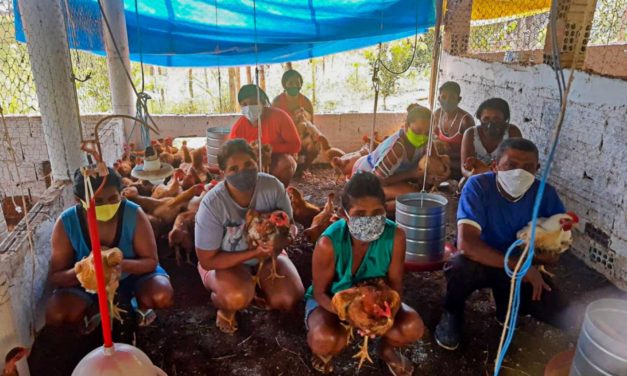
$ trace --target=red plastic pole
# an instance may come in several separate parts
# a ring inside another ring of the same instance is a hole
[[[104,275],[101,252],[101,247],[95,209],[95,201],[93,197],[89,200],[89,208],[87,211],[87,221],[92,249],[97,282],[97,291],[102,328],[105,348],[109,348],[113,347],[110,316],[107,297],[105,287]]]

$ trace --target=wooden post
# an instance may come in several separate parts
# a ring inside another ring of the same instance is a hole
[[[235,69],[235,81],[237,90],[239,90],[241,87],[242,86],[241,83],[240,68],[238,67],[237,67],[233,69]]]
[[[193,81],[193,72],[191,68],[189,68],[188,71],[188,91],[190,99],[190,104],[193,109],[194,102],[194,98]]]
[[[440,32],[442,20],[442,0],[437,0],[435,3],[437,8],[436,9],[436,20],[434,37],[433,58],[431,68],[431,76],[430,81],[429,96],[428,101],[430,110],[433,111],[436,94],[436,83],[439,71],[440,49]]]
[[[266,91],[266,84],[265,71],[265,67],[264,65],[260,65],[259,68],[259,83],[262,90]]]
[[[447,8],[444,15],[444,25],[443,48],[448,54],[456,56],[465,56],[468,51],[470,29],[470,25],[472,9],[472,0],[448,0],[446,3]]]
[[[312,83],[311,81],[312,89],[312,104],[315,109],[316,106],[317,99],[316,96],[316,60],[314,59],[310,59]]]
[[[579,69],[583,68],[588,41],[596,7],[597,0],[558,0],[557,12],[556,31],[558,49],[560,56],[560,64],[562,68],[566,68]],[[544,63],[553,65],[552,40],[552,31],[549,23],[545,41],[544,56]]]
[[[239,88],[237,85],[235,78],[235,68],[228,68],[229,95],[230,101],[229,110],[235,112],[238,110],[238,106],[237,95]]]
[[[253,82],[251,67],[252,66],[246,66],[246,70],[247,84],[252,84]]]

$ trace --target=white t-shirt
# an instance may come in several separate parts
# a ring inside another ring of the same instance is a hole
[[[230,252],[244,251],[249,249],[245,232],[245,218],[249,208],[240,206],[233,200],[225,186],[224,182],[219,182],[203,199],[196,215],[195,232],[195,247],[205,250],[220,250]],[[284,210],[292,219],[292,210],[289,198],[283,185],[273,176],[259,172],[251,203],[255,210],[262,213],[270,212],[276,210]],[[245,263],[255,265],[258,260],[250,260]]]

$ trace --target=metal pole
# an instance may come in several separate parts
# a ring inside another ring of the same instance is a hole
[[[124,5],[123,0],[101,0],[103,9],[111,29],[111,34],[103,21],[103,31],[107,61],[112,103],[113,113],[132,116],[136,115],[135,98],[131,84],[125,71],[131,72],[131,68],[129,54],[129,46],[124,9]],[[133,142],[140,144],[140,133],[138,129],[133,136],[133,140],[129,139],[133,122],[128,120],[124,120],[124,133],[127,142]],[[119,50],[119,54],[114,45],[113,38]]]
[[[51,165],[52,175],[55,180],[70,180],[75,170],[86,163],[84,155],[80,150],[80,129],[76,129],[80,123],[80,116],[76,104],[77,96],[72,79],[71,63],[63,14],[59,0],[41,0],[35,1],[19,0],[19,6],[27,42],[28,51],[42,119],[42,125]]]

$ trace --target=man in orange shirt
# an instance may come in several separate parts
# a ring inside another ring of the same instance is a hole
[[[242,115],[233,126],[228,139],[242,138],[249,142],[257,140],[259,119],[261,123],[261,140],[263,145],[269,145],[273,148],[269,172],[283,183],[287,187],[297,168],[297,162],[293,155],[299,153],[301,146],[301,142],[296,127],[290,116],[281,109],[270,107],[270,100],[264,91],[253,84],[242,86],[238,94],[238,101],[242,110]]]

